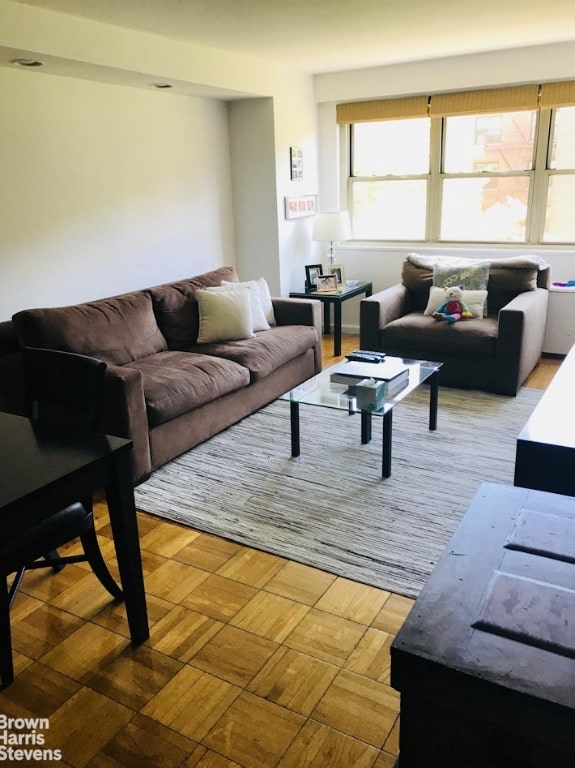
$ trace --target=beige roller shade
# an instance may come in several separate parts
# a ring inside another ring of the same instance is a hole
[[[563,82],[546,83],[541,86],[541,106],[549,108],[564,106],[571,106],[575,105],[575,81],[565,81]]]
[[[423,117],[427,116],[428,96],[415,96],[402,98],[359,102],[353,102],[338,104],[336,108],[337,124],[344,124],[406,118]]]
[[[536,109],[538,105],[538,94],[539,86],[536,84],[523,86],[441,94],[431,96],[430,115],[434,117],[440,117],[473,114],[507,112]]]

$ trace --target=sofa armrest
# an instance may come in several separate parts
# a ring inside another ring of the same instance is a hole
[[[516,395],[521,385],[538,362],[542,353],[546,322],[549,291],[541,287],[534,290],[521,293],[501,309],[498,316],[497,373],[494,391],[500,394]]]
[[[120,437],[131,439],[133,443],[132,457],[132,466],[134,483],[142,482],[151,472],[151,462],[148,431],[148,421],[143,389],[142,375],[140,371],[126,367],[109,365],[106,372],[101,428],[104,433]]]
[[[305,325],[315,327],[317,339],[315,346],[314,353],[314,364],[315,372],[318,373],[322,368],[322,320],[321,301],[310,299],[286,298],[272,298],[277,325]]]
[[[399,318],[404,314],[407,295],[407,288],[402,284],[397,284],[360,301],[360,349],[378,351],[380,347],[380,329],[390,322]]]

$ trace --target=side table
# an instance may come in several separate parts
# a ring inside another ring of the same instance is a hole
[[[341,352],[341,308],[343,302],[355,296],[365,294],[366,298],[372,295],[372,282],[361,282],[354,286],[347,289],[347,287],[335,293],[321,293],[313,291],[298,291],[289,293],[289,297],[294,298],[316,299],[322,302],[323,306],[324,328],[324,333],[328,336],[331,332],[331,305],[334,305],[334,356],[339,356]]]

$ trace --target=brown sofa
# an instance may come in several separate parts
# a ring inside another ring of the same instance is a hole
[[[440,382],[447,386],[476,389],[514,396],[541,356],[546,323],[550,269],[548,264],[536,256],[512,257],[494,261],[488,267],[487,300],[486,316],[461,320],[452,324],[439,322],[425,312],[434,278],[434,269],[486,263],[429,257],[410,253],[403,262],[401,282],[362,301],[360,305],[360,348],[387,352],[391,355],[407,358],[441,361]]]
[[[193,278],[73,306],[24,310],[15,314],[11,320],[0,324],[0,409],[21,413],[20,347],[29,346],[59,349],[94,356],[108,363],[103,428],[106,433],[131,438],[134,444],[133,473],[135,483],[142,481],[154,470],[268,403],[321,370],[321,315],[319,302],[280,298],[272,299],[276,324],[245,339],[198,344],[199,318],[196,290],[202,288],[219,286],[222,281],[237,281],[237,274],[232,267],[224,267]]]

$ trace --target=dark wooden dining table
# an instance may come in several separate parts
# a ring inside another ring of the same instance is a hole
[[[63,508],[96,491],[105,491],[132,644],[139,645],[149,637],[149,630],[130,460],[131,440],[110,436],[93,434],[39,423],[21,416],[0,412],[0,515],[17,514],[19,507],[38,501],[40,508]]]

